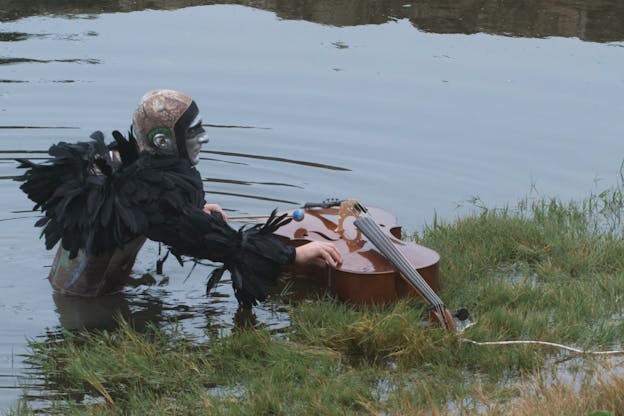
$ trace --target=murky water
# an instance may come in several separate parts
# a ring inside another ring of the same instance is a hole
[[[212,139],[199,164],[209,198],[234,213],[261,214],[331,197],[352,197],[395,212],[406,231],[417,230],[436,215],[449,220],[465,212],[467,201],[476,196],[490,207],[512,203],[527,194],[577,199],[615,183],[622,158],[624,94],[624,6],[618,1],[472,1],[456,2],[360,1],[224,2],[194,1],[80,2],[79,8],[65,1],[0,1],[0,258],[5,259],[0,284],[0,409],[13,406],[20,396],[19,379],[28,376],[22,356],[27,339],[41,336],[60,327],[109,326],[116,310],[139,325],[182,318],[187,329],[228,328],[241,321],[227,285],[220,286],[221,296],[205,298],[204,283],[208,268],[184,269],[169,261],[163,277],[153,274],[159,246],[152,244],[143,249],[135,269],[135,277],[154,277],[121,295],[90,302],[53,298],[46,276],[54,254],[45,250],[33,226],[36,214],[10,178],[16,174],[14,157],[40,157],[54,141],[85,139],[92,130],[127,129],[134,106],[145,91],[155,88],[174,88],[190,93],[199,104]],[[276,329],[287,325],[287,308],[276,301],[255,309],[255,320]]]

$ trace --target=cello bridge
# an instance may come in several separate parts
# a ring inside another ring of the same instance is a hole
[[[339,234],[344,238],[345,231],[344,227],[344,223],[345,219],[351,216],[355,217],[357,220],[363,211],[364,212],[363,208],[360,204],[356,199],[348,199],[341,202],[339,207],[338,214],[338,222],[336,227],[334,231]],[[359,228],[355,227],[357,234],[353,240],[361,240],[361,232]]]

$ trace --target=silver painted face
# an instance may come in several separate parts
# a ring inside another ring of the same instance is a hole
[[[203,144],[208,143],[209,139],[207,134],[203,128],[200,120],[198,116],[194,121],[189,128],[186,133],[186,147],[188,158],[192,165],[196,165],[199,161],[200,153],[201,148]]]

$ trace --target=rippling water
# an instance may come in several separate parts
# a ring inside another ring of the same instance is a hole
[[[141,252],[134,275],[145,283],[118,296],[89,302],[53,298],[46,277],[53,255],[45,250],[33,225],[37,215],[11,179],[16,173],[13,157],[41,158],[54,141],[85,139],[92,130],[127,130],[135,104],[147,89],[172,88],[190,93],[199,105],[212,140],[202,155],[200,168],[209,198],[234,213],[260,214],[330,197],[354,197],[395,212],[407,232],[419,229],[436,215],[449,220],[465,212],[466,201],[476,196],[490,207],[512,203],[525,195],[580,198],[615,183],[621,162],[622,114],[624,107],[624,7],[616,1],[573,2],[569,1],[510,2],[370,1],[217,2],[197,1],[94,2],[72,7],[65,1],[0,1],[0,257],[5,259],[0,287],[0,408],[13,406],[22,393],[17,386],[29,367],[21,358],[27,338],[53,335],[61,324],[69,328],[112,325],[111,315],[117,310],[138,324],[183,319],[188,329],[228,328],[240,321],[228,285],[219,287],[222,296],[205,298],[203,284],[209,269],[200,267],[185,281],[190,270],[168,262],[164,277],[153,274],[158,246],[152,243]],[[256,320],[277,330],[288,324],[287,307],[275,301],[255,310]],[[37,393],[37,380],[31,379],[32,390]]]

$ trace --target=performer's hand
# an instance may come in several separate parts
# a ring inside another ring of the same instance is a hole
[[[203,211],[208,214],[211,214],[212,211],[219,212],[225,221],[229,220],[228,219],[228,216],[222,208],[217,204],[210,204],[206,203],[203,208]]]
[[[295,264],[305,264],[310,263],[322,266],[329,265],[336,268],[342,261],[342,257],[340,253],[332,243],[326,242],[319,242],[315,241],[296,247]]]

